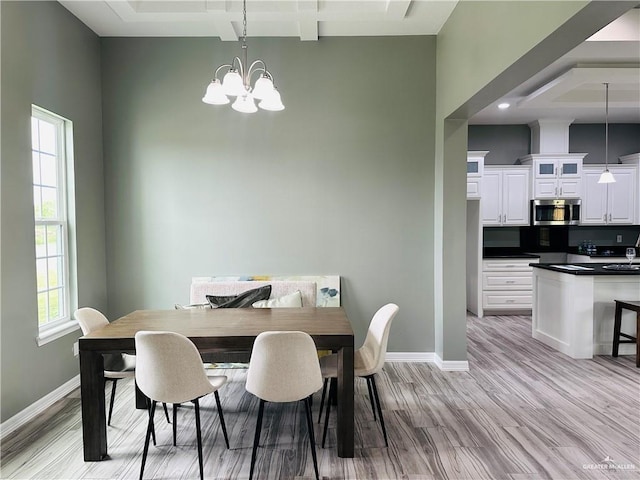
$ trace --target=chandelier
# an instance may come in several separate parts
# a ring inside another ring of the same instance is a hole
[[[608,168],[608,106],[609,102],[608,98],[609,88],[609,83],[604,83],[605,87],[605,169],[602,173],[597,183],[615,183],[616,181],[613,175]]]
[[[280,94],[275,87],[272,74],[267,70],[266,63],[260,59],[253,61],[249,66],[247,57],[246,30],[247,32],[246,0],[243,0],[243,24],[242,47],[242,59],[237,56],[233,58],[232,63],[220,65],[215,71],[213,80],[207,87],[205,95],[201,100],[205,103],[215,105],[224,105],[230,103],[230,97],[236,97],[231,107],[237,111],[245,113],[255,113],[259,107],[264,110],[273,111],[281,111],[285,108],[281,100]],[[218,73],[224,68],[228,69],[220,83]],[[255,74],[259,75],[253,86],[251,84],[252,78]],[[256,108],[255,100],[259,101]]]

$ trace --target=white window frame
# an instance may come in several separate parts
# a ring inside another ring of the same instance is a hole
[[[73,198],[70,194],[73,190],[73,151],[72,147],[73,135],[72,122],[60,116],[35,105],[32,105],[32,117],[54,125],[56,130],[56,163],[58,179],[57,188],[58,218],[54,220],[38,218],[34,217],[35,227],[44,226],[60,226],[61,234],[60,242],[62,253],[62,297],[64,304],[64,312],[60,318],[41,324],[37,315],[36,320],[38,327],[38,335],[36,339],[38,345],[42,345],[75,331],[79,328],[78,322],[71,317],[77,302],[77,287],[75,265],[75,242],[70,233],[74,218]],[[35,194],[36,180],[32,173],[32,188]],[[35,296],[36,308],[38,304],[38,294],[42,292],[36,288]],[[34,227],[34,256],[36,255],[35,232]],[[32,148],[31,161],[33,163],[33,153],[40,151]],[[47,286],[47,291],[53,290]],[[47,254],[46,258],[52,258]]]

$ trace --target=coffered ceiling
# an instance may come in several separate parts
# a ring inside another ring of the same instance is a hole
[[[579,46],[470,119],[471,124],[515,124],[528,123],[541,118],[573,119],[577,123],[604,123],[604,83],[610,83],[609,121],[613,123],[640,123],[640,9],[636,8],[619,18]],[[457,4],[457,0],[247,0],[247,32],[249,37],[297,37],[303,41],[314,41],[327,36],[437,35]],[[196,36],[217,37],[224,41],[236,41],[242,33],[242,2],[238,0],[58,0],[62,5],[100,36]],[[507,110],[498,110],[497,105],[504,102],[511,104]]]
[[[315,40],[323,36],[436,35],[455,7],[457,0],[247,0],[247,32],[249,37],[298,37],[302,40]],[[218,37],[224,41],[237,40],[242,31],[242,1],[235,0],[59,0],[62,4],[100,36],[201,36]]]

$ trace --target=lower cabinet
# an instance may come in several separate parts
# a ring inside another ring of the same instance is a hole
[[[482,296],[483,302],[483,310],[488,311],[499,311],[503,313],[511,311],[517,311],[532,310],[532,268],[529,263],[537,263],[540,259],[530,258],[510,258],[508,259],[483,259],[482,286],[483,292]]]

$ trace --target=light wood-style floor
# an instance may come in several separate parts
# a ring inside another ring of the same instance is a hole
[[[356,459],[339,459],[335,452],[335,431],[329,431],[329,449],[318,449],[322,479],[498,479],[521,480],[546,479],[640,479],[640,370],[635,367],[633,357],[600,356],[592,360],[573,360],[531,339],[529,316],[495,316],[479,319],[470,315],[468,322],[470,372],[442,372],[432,364],[387,363],[378,381],[389,437],[390,448],[385,448],[379,425],[372,420],[365,381],[356,380]],[[79,399],[77,391],[56,404],[37,420],[11,435],[1,444],[1,479],[134,479],[138,478],[145,427],[145,412],[134,410],[132,384],[120,385],[112,422],[108,430],[110,460],[92,463],[83,463]],[[202,401],[205,479],[247,479],[258,401],[244,391],[244,370],[225,370],[231,381],[220,391],[232,449],[226,451],[212,397]],[[255,479],[314,479],[301,405],[267,405]],[[158,447],[151,447],[144,478],[151,479],[198,479],[198,470],[192,407],[184,406],[179,415],[178,447],[171,447],[171,426],[165,422],[161,409],[156,418]],[[314,401],[314,418],[320,401]],[[321,437],[321,428],[317,425],[316,436]]]

